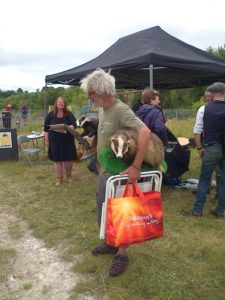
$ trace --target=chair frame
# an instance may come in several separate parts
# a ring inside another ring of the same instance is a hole
[[[37,147],[33,147],[29,146],[30,147],[24,147],[23,149],[23,144],[29,143],[32,141],[25,135],[19,135],[17,138],[19,148],[20,152],[20,159],[22,160],[23,155],[25,156],[31,166],[33,166],[33,162],[35,162],[39,161],[39,153],[41,150],[41,149]],[[36,156],[36,159],[33,159],[32,161],[32,156]]]

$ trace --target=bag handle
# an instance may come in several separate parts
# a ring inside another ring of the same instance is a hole
[[[136,183],[135,181],[132,185],[132,192],[130,186],[130,185],[127,181],[127,184],[126,184],[124,192],[123,197],[138,196],[140,197],[140,198],[144,196],[143,193],[138,185],[137,181]]]
[[[129,197],[133,195],[130,188],[130,184],[127,182],[124,190],[123,197]]]
[[[133,188],[133,196],[135,194],[136,195],[140,197],[140,198],[144,197],[144,195],[137,182],[134,182],[132,186]]]

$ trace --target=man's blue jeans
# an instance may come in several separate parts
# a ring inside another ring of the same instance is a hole
[[[193,212],[202,213],[206,199],[207,191],[211,184],[212,174],[218,163],[219,165],[220,173],[219,194],[216,210],[216,212],[223,214],[225,209],[225,156],[223,152],[222,146],[219,144],[212,144],[214,145],[207,146],[204,155],[202,162],[201,171],[196,195],[196,199],[193,208]]]

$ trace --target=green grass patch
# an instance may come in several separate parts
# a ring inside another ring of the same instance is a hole
[[[24,290],[28,290],[32,288],[32,283],[28,282],[29,283],[25,283],[23,286]]]
[[[194,196],[190,190],[178,189],[162,186],[162,194],[164,213],[164,238],[147,242],[130,247],[128,251],[130,262],[128,269],[125,273],[117,278],[108,277],[108,270],[112,260],[112,256],[95,257],[91,255],[91,249],[101,242],[98,237],[98,227],[96,223],[95,195],[97,177],[86,168],[87,162],[74,164],[72,185],[65,182],[60,188],[56,188],[53,167],[52,163],[45,158],[32,168],[25,161],[15,162],[1,162],[1,169],[0,178],[1,182],[0,199],[0,204],[9,207],[13,213],[27,221],[35,236],[45,241],[47,245],[55,247],[60,246],[63,250],[62,259],[74,262],[73,270],[81,274],[84,279],[72,291],[70,299],[78,299],[79,294],[96,297],[96,299],[129,300],[133,299],[146,300],[185,299],[224,300],[225,274],[225,264],[224,255],[225,251],[224,232],[225,220],[216,219],[208,213],[213,206],[212,201],[216,190],[211,191],[206,204],[203,218],[187,218],[180,215],[181,209],[190,209],[194,201]],[[191,137],[194,119],[185,121],[169,121],[168,125],[176,136]],[[191,150],[190,170],[183,175],[182,179],[199,177],[201,163],[196,150]],[[13,250],[4,250],[3,259],[0,266],[6,269],[15,253]],[[20,231],[16,224],[12,224],[9,234],[17,236]],[[4,279],[4,270],[1,278]],[[47,292],[43,288],[43,294]]]

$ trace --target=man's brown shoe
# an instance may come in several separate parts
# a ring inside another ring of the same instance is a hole
[[[103,244],[99,246],[98,246],[91,251],[93,255],[108,254],[116,254],[118,250],[118,248],[107,244],[105,243]]]
[[[127,267],[129,262],[128,255],[122,255],[118,254],[114,256],[111,267],[110,266],[109,275],[112,276],[116,276],[121,274],[125,271]]]

